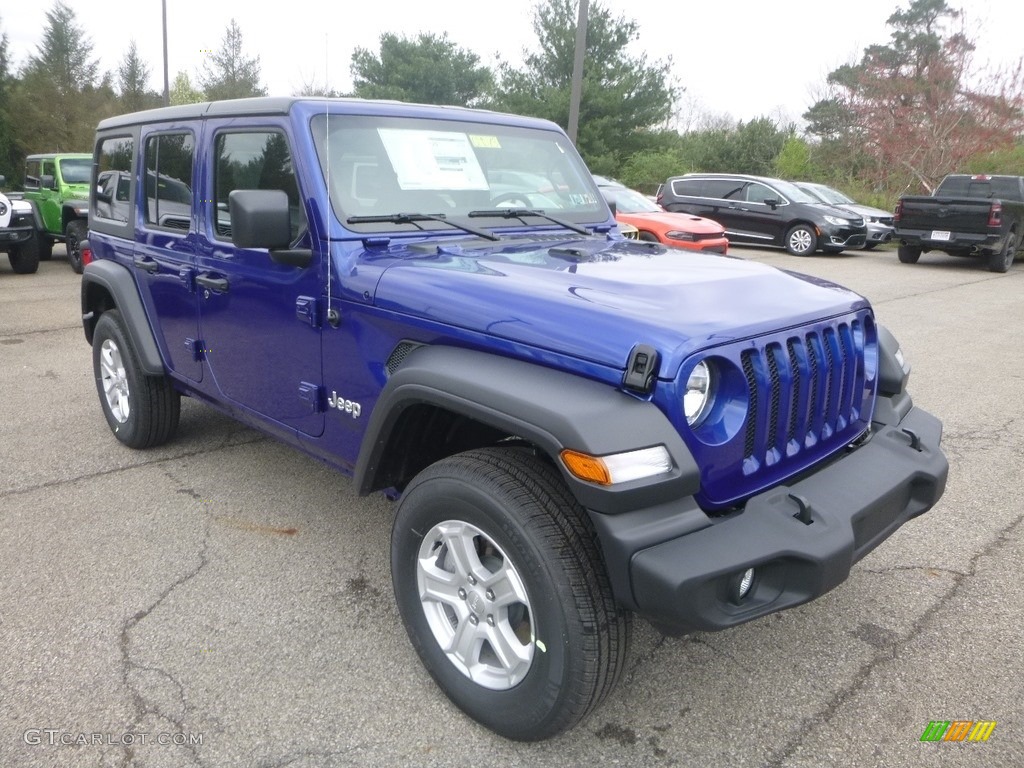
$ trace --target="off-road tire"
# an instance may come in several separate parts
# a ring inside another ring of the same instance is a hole
[[[48,237],[42,236],[38,239],[40,244],[39,251],[39,255],[40,261],[49,261],[52,257],[52,251],[54,244],[54,240]]]
[[[132,448],[148,448],[162,444],[172,437],[178,425],[180,413],[180,395],[172,386],[167,376],[149,376],[143,373],[137,352],[118,309],[111,309],[103,313],[96,324],[92,342],[94,373],[101,406],[108,425],[119,441]]]
[[[68,260],[74,272],[81,274],[83,271],[83,267],[81,251],[81,242],[87,238],[87,222],[83,219],[74,219],[68,223],[65,232],[65,242]]]
[[[591,712],[613,689],[622,671],[631,633],[631,614],[615,605],[593,526],[552,465],[521,448],[494,448],[458,454],[431,465],[413,479],[399,503],[392,533],[392,574],[396,602],[411,641],[429,673],[452,701],[472,718],[507,738],[528,741],[545,739],[573,726]],[[477,674],[497,671],[497,678],[473,678],[471,662],[460,667],[452,648],[474,649]],[[506,668],[496,652],[486,659],[492,636],[498,648],[515,650],[504,658],[517,658],[516,676],[501,677]],[[521,583],[524,595],[507,609],[508,583]],[[515,636],[510,634],[513,607],[516,611]],[[486,592],[492,582],[507,588]],[[446,650],[441,643],[450,636]]]
[[[40,256],[39,243],[40,237],[36,232],[26,241],[17,245],[8,246],[8,257],[13,271],[18,274],[31,274],[37,272],[39,266]]]

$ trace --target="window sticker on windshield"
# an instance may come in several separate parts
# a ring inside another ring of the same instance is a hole
[[[589,194],[570,194],[569,199],[572,205],[582,207],[595,205],[597,201],[593,195]]]
[[[399,187],[404,190],[488,190],[487,182],[467,135],[463,133],[434,131],[379,128],[378,132],[397,176]]]
[[[470,134],[469,136],[472,146],[479,148],[487,148],[500,149],[501,147],[498,137],[493,135],[486,135]]]

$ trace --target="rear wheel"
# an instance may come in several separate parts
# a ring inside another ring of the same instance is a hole
[[[1018,236],[1016,231],[1011,231],[1007,237],[1002,250],[997,253],[993,253],[989,255],[989,260],[988,267],[990,271],[1001,273],[1007,272],[1012,265],[1015,257],[1018,244]]]
[[[898,248],[898,258],[901,263],[910,264],[916,263],[919,260],[922,250],[919,246],[901,245]]]
[[[790,229],[785,236],[785,247],[788,252],[794,255],[801,256],[806,256],[811,255],[817,250],[817,236],[813,228],[804,224],[798,224]]]
[[[103,313],[97,322],[93,337],[93,359],[95,380],[103,412],[109,426],[119,441],[133,448],[146,448],[159,445],[167,441],[177,428],[180,412],[180,396],[166,376],[148,376],[142,370],[136,351],[119,312],[113,309]]]
[[[86,239],[87,233],[87,226],[85,220],[79,219],[74,219],[68,223],[65,233],[65,240],[68,260],[73,270],[77,273],[82,274],[83,268],[81,250],[81,242]]]
[[[615,605],[594,530],[585,511],[567,490],[560,476],[548,463],[521,449],[485,449],[452,456],[427,467],[407,487],[399,504],[392,534],[392,572],[396,601],[411,642],[434,680],[456,705],[474,719],[507,738],[533,741],[553,736],[580,721],[611,692],[622,669],[631,631],[631,615]]]
[[[18,274],[29,274],[37,272],[40,259],[40,251],[39,246],[40,236],[34,232],[28,240],[15,246],[9,246],[8,255],[12,270]]]

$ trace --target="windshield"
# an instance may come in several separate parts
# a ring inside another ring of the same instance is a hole
[[[819,198],[824,202],[836,205],[846,205],[853,204],[855,201],[836,190],[830,187],[822,185],[809,185],[806,189],[812,194]]]
[[[354,217],[392,217],[400,213],[438,214],[448,218],[468,217],[471,212],[511,208],[540,209],[572,223],[604,221],[608,212],[597,193],[590,175],[569,140],[559,132],[503,125],[382,116],[318,115],[312,121],[313,137],[336,217],[356,232],[417,228],[426,229],[446,228],[442,222],[376,221],[349,221]],[[523,221],[513,218],[476,216],[475,225],[487,227],[523,225]],[[551,225],[540,217],[526,219],[526,225]]]
[[[627,214],[663,212],[662,208],[638,192],[628,188],[604,186],[600,188],[607,201],[615,203],[617,212]]]
[[[66,184],[85,184],[89,183],[91,170],[91,158],[77,158],[75,159],[63,159],[59,161],[61,176]]]
[[[790,182],[781,180],[773,180],[772,185],[775,189],[786,197],[790,202],[816,204],[821,202],[818,198],[794,184]]]

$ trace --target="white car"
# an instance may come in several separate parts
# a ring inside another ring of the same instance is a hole
[[[878,244],[887,242],[891,239],[894,229],[893,212],[859,204],[841,192],[824,184],[807,182],[795,182],[796,186],[822,202],[831,206],[844,208],[863,216],[867,229],[867,239],[864,246],[865,250],[873,248]]]

